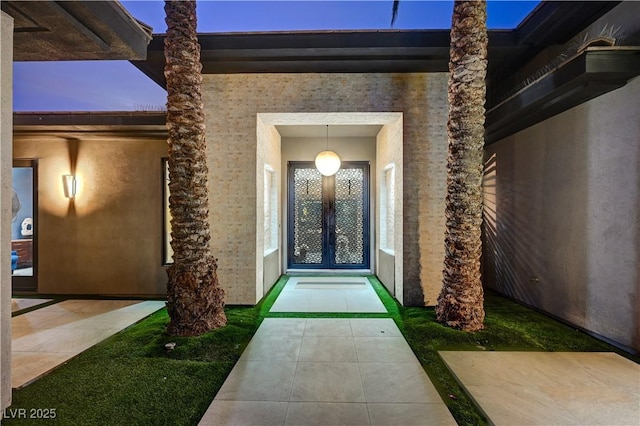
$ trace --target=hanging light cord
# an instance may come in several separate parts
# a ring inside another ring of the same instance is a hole
[[[329,138],[329,126],[327,123],[326,128],[326,149],[328,152],[329,148],[329,144],[328,146]]]

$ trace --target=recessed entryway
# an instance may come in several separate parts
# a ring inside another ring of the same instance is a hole
[[[257,201],[256,230],[256,302],[268,291],[282,272],[310,270],[326,274],[333,270],[356,270],[376,274],[388,290],[402,302],[403,258],[403,114],[396,112],[310,112],[257,113],[256,183]],[[310,175],[316,171],[312,161],[318,153],[328,147],[341,157],[343,168],[329,179]],[[295,171],[288,166],[308,162],[309,177],[302,170],[296,181]],[[365,169],[360,168],[351,173],[349,167],[355,163],[369,164]],[[394,179],[388,180],[384,171],[393,168]],[[338,203],[342,204],[344,214],[339,218]],[[386,250],[383,260],[380,253],[382,249]]]

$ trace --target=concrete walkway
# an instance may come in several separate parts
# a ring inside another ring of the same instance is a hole
[[[304,318],[266,318],[201,420],[200,425],[438,425],[452,425],[456,423],[392,319],[388,318],[346,318],[342,319]],[[286,309],[301,312],[387,312],[366,278],[291,278],[273,306],[272,312],[282,312]]]
[[[640,365],[615,353],[543,352],[439,352],[454,375],[494,425],[640,425]]]
[[[23,298],[12,298],[12,313],[26,309],[33,308],[39,305],[42,305],[52,301],[54,299],[45,299]]]
[[[366,277],[348,277],[332,278],[310,277],[291,277],[288,281],[269,312],[327,313],[388,313],[384,306]]]
[[[202,418],[200,425],[391,425],[452,425],[456,423],[391,318],[266,318]],[[581,353],[444,351],[439,355],[492,425],[640,425],[640,365],[613,353]],[[386,312],[365,278],[291,278],[282,291],[271,312],[332,312]]]
[[[454,420],[392,319],[302,319],[266,318],[222,387],[201,421],[199,425],[456,425]]]

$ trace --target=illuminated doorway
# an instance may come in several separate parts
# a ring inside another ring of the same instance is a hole
[[[289,206],[288,219],[288,269],[370,269],[369,205],[369,162],[344,162],[338,172],[332,176],[322,176],[317,170],[313,162],[290,162],[288,176]]]

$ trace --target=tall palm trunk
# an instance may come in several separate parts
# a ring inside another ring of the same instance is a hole
[[[210,252],[210,238],[207,181],[208,169],[206,164],[204,115],[201,94],[201,74],[200,51],[196,31],[195,1],[165,1],[165,10],[168,29],[165,41],[165,74],[167,85],[167,117],[170,188],[169,208],[171,213],[173,265],[168,268],[167,307],[171,320],[167,330],[170,334],[183,336],[198,335],[227,324],[224,312],[224,293],[218,282],[216,261]]]
[[[447,170],[445,257],[443,275],[443,287],[438,299],[436,311],[438,321],[466,331],[476,331],[482,329],[484,320],[483,291],[480,273],[482,206],[482,162],[484,139],[484,120],[486,87],[485,83],[487,59],[486,1],[471,0],[467,1],[455,1],[452,21],[449,68],[450,73],[448,93],[449,103],[448,136],[449,148]]]

